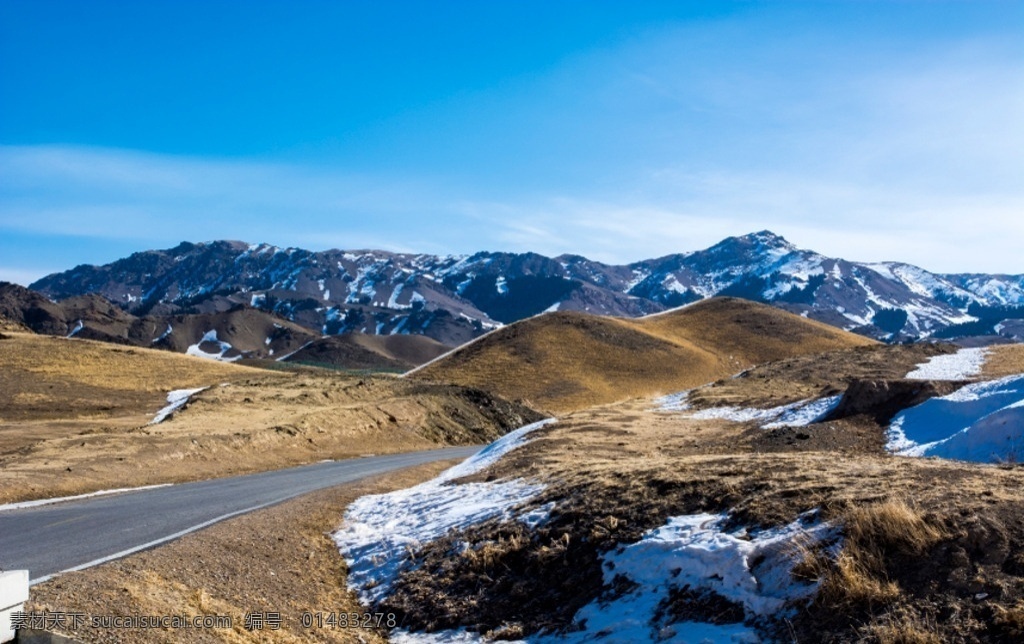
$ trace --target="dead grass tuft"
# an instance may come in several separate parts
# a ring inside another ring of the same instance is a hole
[[[855,508],[849,511],[845,519],[845,529],[848,539],[859,547],[874,553],[883,554],[894,550],[907,554],[919,554],[945,537],[945,532],[925,520],[921,513],[902,500],[888,500],[883,502]]]
[[[890,614],[865,628],[865,640],[879,644],[943,644],[944,640],[938,633],[935,625],[905,611],[899,611],[894,614]]]
[[[947,536],[944,530],[926,521],[920,512],[902,500],[891,499],[849,509],[843,518],[845,541],[842,549],[824,576],[818,602],[831,606],[878,606],[892,603],[901,597],[900,586],[889,578],[889,564],[893,558],[920,555]],[[804,564],[803,568],[828,567],[825,562],[819,560],[812,564]]]
[[[1024,601],[1019,601],[1014,606],[1007,608],[999,606],[995,606],[995,613],[993,621],[993,629],[1000,635],[1004,637],[1009,641],[1024,641]]]

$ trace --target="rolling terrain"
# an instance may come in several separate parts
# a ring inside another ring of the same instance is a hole
[[[760,362],[825,351],[876,344],[871,340],[764,305],[732,298],[715,298],[662,314],[635,319],[607,318],[572,312],[549,313],[503,327],[409,374],[409,378],[426,381],[449,382],[486,389],[509,399],[523,400],[539,409],[561,412],[637,397],[680,390],[724,378]]]
[[[199,479],[272,469],[322,460],[487,442],[538,416],[535,412],[480,391],[451,385],[408,382],[389,377],[353,376],[312,368],[273,371],[167,352],[78,339],[5,332],[0,339],[0,502],[82,493],[102,489]]]
[[[27,396],[6,404],[27,422],[48,428],[50,439],[13,445],[3,455],[4,489],[27,489],[26,481],[43,481],[59,493],[168,480],[182,480],[367,453],[498,439],[494,445],[432,481],[389,495],[355,498],[332,536],[345,559],[346,606],[396,614],[398,639],[423,635],[572,643],[603,635],[623,641],[682,641],[697,636],[727,641],[1004,642],[1024,636],[1024,469],[1007,459],[990,464],[895,455],[890,433],[896,419],[937,401],[973,401],[978,389],[1013,382],[1024,370],[1019,344],[974,350],[938,343],[887,345],[758,303],[717,297],[659,315],[627,320],[556,311],[502,327],[402,378],[346,375],[306,367],[280,372],[88,341],[4,332],[20,381],[40,383],[30,393],[45,393],[53,385],[74,403],[75,377],[109,382],[110,392],[90,392],[91,402],[134,395],[129,359],[147,374],[145,398],[108,409],[89,408],[71,425],[43,413]],[[117,611],[117,590],[131,577],[132,606],[158,609],[161,597],[206,597],[217,588],[217,605],[236,612],[254,601],[224,573],[180,577],[192,547],[174,543],[137,558],[69,575],[46,584],[38,599],[51,610]],[[176,388],[197,388],[167,420],[150,426],[177,363],[215,370],[173,381]],[[224,552],[203,564],[208,571],[249,568],[248,556]],[[277,552],[270,537],[253,547],[276,567],[295,564],[294,553]],[[288,576],[291,594],[326,593],[323,580]],[[555,413],[554,422],[542,421],[497,438],[541,415],[495,394]],[[212,641],[259,641],[257,636],[237,630],[209,634]],[[78,347],[89,348],[88,363],[108,366],[80,373]],[[131,641],[159,641],[159,633],[134,632]],[[372,345],[397,357],[407,346]],[[290,638],[305,636],[290,614]],[[999,400],[1003,412],[1024,403]]]
[[[1024,467],[1004,457],[1014,454],[1012,443],[993,444],[997,453],[981,462],[895,455],[889,436],[894,419],[939,401],[970,406],[988,386],[1004,396],[1001,413],[1020,409],[1024,395],[1006,385],[1024,377],[1024,356],[1015,345],[972,354],[952,345],[925,344],[898,346],[868,344],[821,352],[808,352],[757,364],[731,378],[709,382],[659,399],[635,399],[557,413],[557,421],[491,447],[500,457],[392,496],[353,503],[335,537],[350,566],[349,584],[372,609],[397,613],[402,641],[417,641],[425,633],[440,640],[468,631],[471,641],[523,640],[529,642],[660,641],[935,642],[1012,642],[1024,637]],[[361,553],[367,531],[377,539],[420,543],[408,556],[385,545],[374,549],[372,567]],[[494,508],[483,517],[460,511],[455,498]],[[660,327],[680,332],[675,320],[652,318]],[[1007,439],[1021,436],[1012,424],[1002,427]],[[520,379],[531,382],[535,375],[524,368]],[[978,368],[969,367],[974,355],[984,358]],[[558,391],[536,396],[559,401]],[[529,363],[526,350],[510,351]],[[401,518],[398,535],[386,533]],[[410,497],[423,517],[408,510]]]

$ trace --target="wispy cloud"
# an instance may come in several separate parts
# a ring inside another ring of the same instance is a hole
[[[803,247],[860,260],[905,260],[936,271],[1024,272],[1019,249],[1024,233],[1024,64],[1019,45],[995,38],[861,36],[859,29],[822,28],[822,21],[762,23],[756,11],[752,17],[655,29],[601,49],[580,52],[541,73],[416,109],[362,134],[362,142],[375,145],[376,163],[359,164],[359,154],[294,162],[162,155],[134,151],[63,146],[0,146],[0,231],[126,241],[143,248],[190,240],[229,238],[311,247],[375,247],[401,251],[444,253],[488,249],[582,254],[615,263],[705,247],[724,237],[769,228]],[[47,264],[79,258],[51,257]]]

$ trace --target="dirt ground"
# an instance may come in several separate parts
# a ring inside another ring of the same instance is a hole
[[[359,496],[408,487],[431,477],[454,462],[420,466],[310,494],[274,507],[232,519],[163,546],[87,570],[64,575],[32,588],[27,612],[81,613],[88,625],[94,616],[173,615],[189,616],[210,615],[231,616],[232,627],[187,630],[94,628],[89,626],[63,632],[81,642],[165,643],[326,642],[384,642],[380,629],[327,626],[330,614],[366,613],[345,586],[345,564],[328,533],[339,527],[346,506]],[[245,613],[280,613],[281,630],[245,630]],[[312,613],[314,626],[305,629],[300,621],[304,612]],[[317,628],[315,614],[319,613],[322,626]]]

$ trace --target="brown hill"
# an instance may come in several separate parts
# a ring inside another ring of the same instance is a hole
[[[393,371],[401,372],[427,362],[449,351],[449,347],[425,336],[403,335],[393,335],[383,336],[358,333],[350,333],[336,336],[327,336],[314,341],[288,356],[285,361],[321,366],[354,370]]]
[[[531,318],[502,328],[408,375],[423,380],[445,381],[489,390],[503,397],[528,401],[532,405],[558,413],[628,398],[685,389],[723,378],[760,362],[876,343],[871,340],[767,306],[733,298],[715,298],[667,313],[632,320],[599,317],[573,312],[558,312]]]
[[[542,417],[536,412],[478,390],[368,375],[351,375],[312,369],[279,372],[137,347],[28,333],[0,332],[0,502],[259,471],[329,459],[426,449],[444,445],[489,443],[508,431]],[[197,389],[183,407],[156,425],[150,425],[172,390]]]

